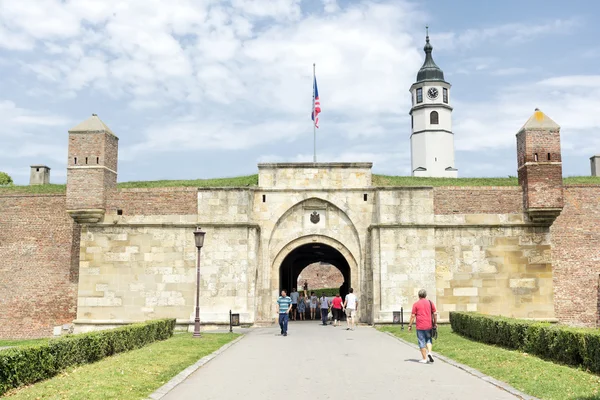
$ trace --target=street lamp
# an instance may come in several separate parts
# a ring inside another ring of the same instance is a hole
[[[200,227],[197,227],[194,233],[195,241],[195,245],[197,248],[197,280],[196,295],[196,299],[195,320],[193,337],[197,338],[201,337],[200,330],[200,323],[199,304],[200,282],[200,260],[201,248],[203,247],[205,232],[201,231]]]

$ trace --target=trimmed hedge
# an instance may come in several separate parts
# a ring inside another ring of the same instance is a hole
[[[119,353],[139,348],[155,341],[167,339],[172,336],[175,325],[175,319],[163,319],[144,323],[134,324],[110,330],[67,336],[62,338],[49,340],[48,343],[8,349],[0,352],[0,395],[13,388],[29,384],[52,377],[68,367],[95,362],[103,358]]]
[[[545,323],[463,312],[450,312],[450,321],[453,331],[474,340],[534,354],[546,359],[574,366],[581,366],[595,373],[600,373],[600,331],[589,329],[579,329]]]

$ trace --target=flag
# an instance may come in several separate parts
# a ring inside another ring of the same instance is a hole
[[[313,104],[312,119],[314,122],[316,128],[318,128],[319,118],[318,116],[321,111],[320,103],[317,86],[316,77],[314,79],[314,93]]]

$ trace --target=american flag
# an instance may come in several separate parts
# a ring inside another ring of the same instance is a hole
[[[318,116],[321,111],[320,103],[317,86],[316,77],[314,79],[314,91],[313,106],[312,119],[314,122],[316,128],[319,128],[318,124],[319,122],[319,118]]]

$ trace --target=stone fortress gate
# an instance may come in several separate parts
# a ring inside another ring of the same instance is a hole
[[[239,313],[242,323],[273,323],[277,313],[275,301],[281,289],[292,289],[301,270],[317,260],[337,265],[345,278],[342,293],[352,286],[360,299],[359,320],[366,323],[391,322],[393,311],[411,306],[419,289],[425,288],[437,304],[443,321],[453,309],[530,318],[554,319],[553,284],[550,225],[563,206],[560,155],[555,163],[536,163],[524,156],[519,161],[524,172],[529,171],[530,181],[524,176],[521,187],[483,188],[373,187],[370,163],[295,163],[259,164],[258,187],[207,188],[115,189],[118,139],[96,115],[70,131],[66,211],[81,225],[76,328],[82,330],[155,318],[176,317],[181,325],[193,321],[196,259],[193,232],[198,225],[207,232],[201,262],[201,319],[203,323],[225,323],[230,309]],[[548,125],[549,118],[539,112],[520,130],[519,148],[523,153],[540,134],[555,147],[559,141],[557,125]],[[531,176],[546,173],[543,192]],[[550,192],[552,199],[538,197]]]

